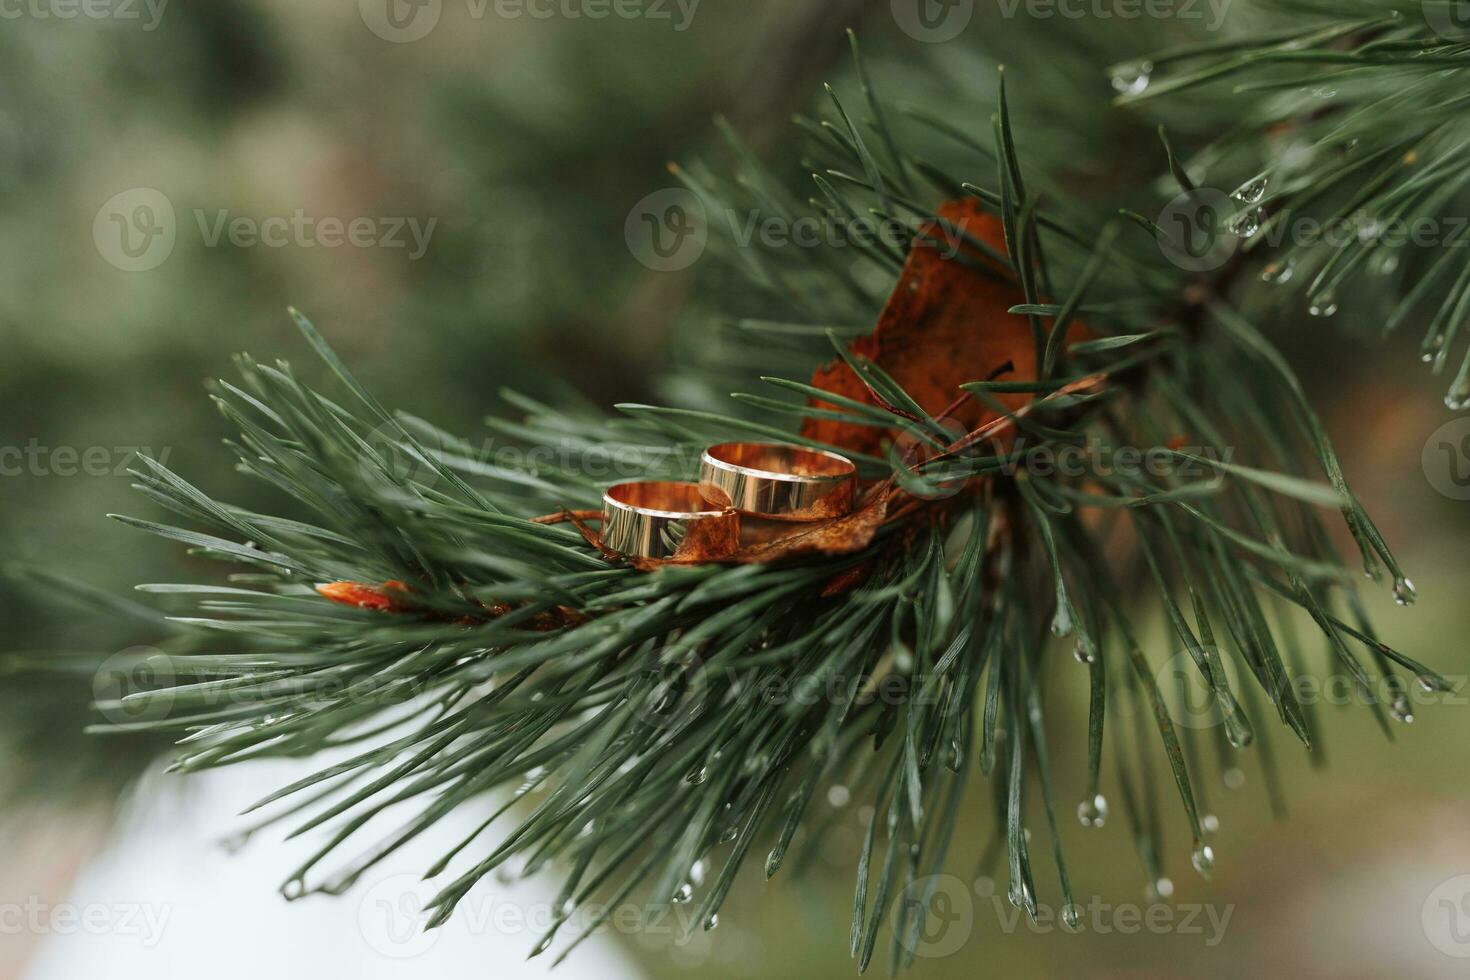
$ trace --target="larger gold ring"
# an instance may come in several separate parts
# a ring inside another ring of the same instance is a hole
[[[714,505],[731,507],[750,516],[789,521],[810,521],[841,517],[853,508],[857,470],[850,460],[835,453],[781,444],[749,443],[727,443],[710,447],[702,455],[699,492]]]
[[[619,484],[608,489],[603,498],[602,542],[605,547],[624,556],[657,559],[709,559],[726,557],[739,549],[740,526],[739,515],[728,508],[713,507],[703,499],[694,483],[645,481]]]

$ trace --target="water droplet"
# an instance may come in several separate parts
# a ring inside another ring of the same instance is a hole
[[[719,923],[719,918],[718,913],[712,913],[706,920],[704,924],[704,929],[707,931],[711,931],[717,928]]]
[[[1214,855],[1212,847],[1201,842],[1197,842],[1192,853],[1192,863],[1196,871],[1208,879],[1214,867]]]
[[[1162,877],[1145,887],[1145,895],[1150,902],[1170,898],[1174,891],[1174,886],[1170,878]]]
[[[698,785],[704,783],[708,777],[708,768],[702,766],[698,769],[690,772],[685,778],[686,783],[692,785]]]
[[[1219,826],[1219,820],[1217,816],[1213,814],[1206,814],[1201,817],[1201,827],[1207,834],[1212,835],[1218,832]]]
[[[1412,582],[1407,577],[1399,576],[1395,581],[1393,587],[1394,600],[1400,605],[1405,606],[1413,604],[1417,598],[1417,592]]]
[[[706,873],[706,863],[701,859],[694,862],[691,866],[689,874],[690,881],[693,885],[697,886],[703,883]]]
[[[1418,684],[1421,689],[1426,692],[1434,692],[1442,689],[1438,680],[1429,675],[1418,675],[1417,680]]]
[[[956,739],[951,741],[949,767],[953,772],[958,772],[962,769],[964,762],[964,752],[962,747],[960,741]]]
[[[1222,775],[1222,781],[1226,788],[1233,790],[1237,790],[1244,786],[1246,780],[1244,772],[1237,767],[1233,767],[1224,771]]]
[[[1228,741],[1236,748],[1245,748],[1253,743],[1253,732],[1243,714],[1237,711],[1225,714],[1224,724]]]
[[[1232,198],[1241,203],[1252,205],[1259,203],[1263,198],[1267,188],[1268,178],[1264,175],[1260,175],[1244,184],[1231,194]]]
[[[567,898],[561,903],[558,914],[561,919],[565,919],[571,915],[576,909],[576,904],[573,899]]]
[[[914,659],[911,651],[906,647],[900,647],[895,655],[894,664],[895,670],[901,673],[908,673],[913,669]]]
[[[1066,926],[1071,929],[1078,929],[1080,922],[1080,914],[1075,904],[1069,901],[1063,908],[1062,913],[1062,917]]]
[[[828,804],[835,808],[840,808],[845,806],[850,802],[851,794],[849,790],[846,786],[838,784],[830,787],[827,793]]]
[[[1080,640],[1074,650],[1074,657],[1081,664],[1086,665],[1090,665],[1096,661],[1096,652],[1092,643],[1087,640]]]
[[[1118,67],[1114,72],[1111,79],[1114,89],[1122,95],[1136,95],[1146,90],[1150,82],[1150,77],[1154,67],[1152,62],[1145,60]]]
[[[1308,311],[1312,317],[1331,317],[1339,311],[1334,295],[1329,292],[1312,298]]]
[[[728,843],[735,840],[739,835],[739,827],[731,826],[722,833],[719,839],[721,843]]]
[[[1444,402],[1445,406],[1454,411],[1463,411],[1470,407],[1470,384],[1461,384],[1453,388],[1445,395]]]
[[[1008,888],[1008,897],[1014,907],[1026,909],[1032,915],[1035,908],[1035,898],[1029,883],[1022,881],[1012,881]]]
[[[1415,719],[1410,702],[1404,694],[1400,693],[1393,698],[1390,708],[1390,713],[1395,720],[1405,724],[1412,724]]]
[[[1108,812],[1107,803],[1103,795],[1097,794],[1092,798],[1081,802],[1078,807],[1078,814],[1079,820],[1084,827],[1093,828],[1100,828],[1104,826]]]
[[[1333,98],[1337,94],[1336,90],[1323,86],[1319,86],[1313,90],[1313,95],[1320,99],[1328,99]]]
[[[683,904],[689,902],[693,896],[693,888],[689,883],[685,883],[678,888],[672,897],[673,902],[677,904]]]
[[[1388,247],[1383,247],[1376,252],[1370,264],[1371,271],[1377,275],[1390,275],[1398,269],[1400,260],[1397,251]]]
[[[1073,623],[1067,603],[1061,602],[1058,606],[1052,622],[1051,630],[1055,636],[1062,637],[1069,635],[1073,629]]]
[[[503,885],[508,885],[514,883],[516,879],[516,872],[507,864],[502,864],[495,870],[495,878],[497,882]]]
[[[1273,282],[1279,285],[1283,285],[1291,281],[1294,275],[1295,269],[1294,261],[1289,258],[1281,261],[1274,261],[1265,266],[1260,277],[1263,282]]]
[[[1421,347],[1420,355],[1423,362],[1428,363],[1434,361],[1444,346],[1445,338],[1443,334],[1437,332],[1426,337]]]
[[[539,955],[545,953],[550,947],[553,941],[551,936],[547,936],[538,943],[532,955]]]
[[[1240,238],[1247,239],[1256,234],[1260,227],[1262,214],[1259,208],[1251,208],[1240,212],[1231,218],[1227,225],[1229,231]]]

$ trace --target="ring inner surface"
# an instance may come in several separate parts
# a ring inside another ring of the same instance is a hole
[[[706,451],[710,458],[725,464],[759,472],[771,478],[794,477],[816,479],[842,479],[852,475],[855,469],[850,462],[822,452],[785,445],[753,443],[728,443],[711,447]]]
[[[606,491],[608,497],[618,503],[636,509],[681,514],[718,514],[700,494],[697,485],[689,483],[652,481],[654,482],[628,483],[615,486]]]

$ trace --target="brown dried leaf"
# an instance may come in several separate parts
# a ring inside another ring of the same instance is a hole
[[[316,585],[316,591],[324,597],[337,603],[380,612],[400,612],[411,611],[414,607],[409,597],[410,589],[405,583],[396,580],[384,583],[380,586],[372,586],[361,583],[343,581]]]
[[[960,384],[988,378],[1009,361],[1007,380],[1030,380],[1036,376],[1035,347],[1027,319],[1007,312],[1027,299],[995,260],[957,242],[954,233],[931,220],[911,249],[897,284],[873,333],[856,339],[848,348],[853,354],[871,361],[888,373],[933,417],[942,418],[948,413],[965,430],[973,430],[996,415],[974,399],[963,399]],[[825,419],[808,419],[801,430],[803,436],[856,452],[877,454],[892,432]],[[978,200],[967,199],[942,203],[936,215],[1003,254],[1005,250],[1001,220],[981,210]],[[875,405],[882,404],[845,362],[839,359],[816,370],[810,383],[824,390]],[[969,260],[995,271],[993,276],[945,256],[959,246]],[[1002,394],[998,399],[1013,411],[1030,399],[1029,394]],[[836,408],[814,399],[813,407]]]
[[[759,564],[812,554],[833,555],[849,554],[866,548],[887,518],[889,493],[885,484],[869,495],[868,500],[846,516],[826,521],[791,526],[790,533],[745,548],[730,558],[732,562],[744,564]]]
[[[435,620],[456,622],[465,627],[490,621],[514,611],[514,607],[504,602],[479,602],[483,612],[456,617],[428,610],[413,601],[413,587],[396,580],[374,586],[356,582],[342,581],[317,585],[316,592],[333,602],[384,613],[415,614]],[[554,610],[540,613],[532,617],[524,628],[534,631],[547,632],[587,622],[587,616],[569,607],[559,606]]]
[[[889,486],[885,483],[871,491],[866,502],[847,515],[826,521],[792,524],[766,522],[763,530],[742,546],[728,538],[728,526],[722,522],[695,522],[674,556],[665,560],[621,555],[606,547],[599,532],[590,526],[602,519],[599,511],[565,511],[533,519],[542,524],[572,523],[586,541],[608,560],[622,562],[641,571],[650,571],[667,566],[711,563],[757,564],[810,554],[840,555],[859,551],[870,543],[888,515]]]

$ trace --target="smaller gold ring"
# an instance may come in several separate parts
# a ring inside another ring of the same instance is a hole
[[[851,511],[855,494],[856,468],[850,460],[836,453],[783,444],[735,443],[711,446],[702,454],[699,491],[712,504],[731,507],[746,515],[785,521],[812,521],[839,517]]]
[[[702,498],[696,483],[643,481],[619,484],[607,489],[603,498],[602,542],[605,547],[623,556],[656,559],[679,559],[685,557],[703,559],[727,557],[739,549],[740,522],[738,514],[727,508],[713,507]]]

